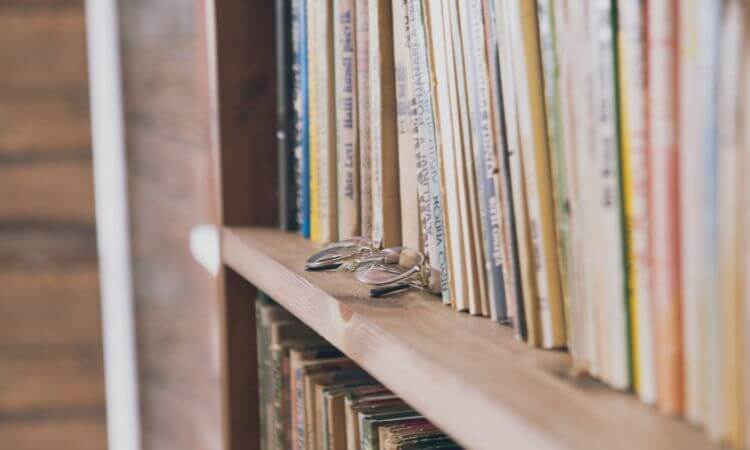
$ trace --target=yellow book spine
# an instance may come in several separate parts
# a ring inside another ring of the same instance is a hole
[[[318,180],[319,174],[319,170],[317,162],[318,146],[317,131],[318,127],[316,114],[309,114],[309,141],[310,187],[310,221],[311,231],[310,236],[313,241],[320,242],[320,229]],[[308,25],[307,29],[308,49],[308,86],[310,111],[317,111],[317,102],[318,102],[316,73],[319,62],[317,56],[318,52],[317,50],[318,44],[315,39],[317,0],[308,0]]]

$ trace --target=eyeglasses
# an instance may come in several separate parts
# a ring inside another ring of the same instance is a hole
[[[365,237],[356,237],[329,244],[327,247],[308,258],[305,264],[305,269],[309,271],[321,271],[337,269],[348,260],[369,255],[377,251],[380,246]]]
[[[431,271],[424,255],[414,249],[402,248],[399,257],[398,264],[385,264],[377,263],[364,265],[356,271],[356,278],[361,282],[375,286],[369,293],[371,297],[377,298],[411,288],[427,290],[433,293],[440,293],[439,273]]]
[[[409,248],[399,247],[380,249],[380,245],[366,238],[356,237],[330,244],[325,248],[311,256],[305,263],[305,269],[309,271],[347,271],[354,272],[357,280],[363,283],[375,286],[369,293],[371,297],[377,298],[411,288],[427,290],[433,293],[440,293],[440,274],[430,268],[426,258],[421,252]]]

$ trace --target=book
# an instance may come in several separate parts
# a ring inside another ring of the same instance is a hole
[[[443,300],[451,298],[447,255],[443,217],[443,209],[440,185],[440,172],[431,94],[430,77],[427,52],[426,33],[421,1],[415,0],[407,0],[407,12],[411,26],[409,30],[410,43],[411,65],[415,86],[415,103],[419,140],[416,153],[419,205],[425,235],[426,247],[430,248],[429,255],[430,266],[439,274]]]
[[[370,143],[373,178],[372,185],[373,207],[373,239],[387,248],[401,245],[401,229],[397,131],[395,77],[393,47],[393,23],[391,6],[386,1],[370,0],[368,13],[369,17],[370,83]]]
[[[653,405],[656,399],[652,328],[649,285],[650,281],[650,272],[648,224],[648,194],[646,124],[646,87],[644,2],[640,0],[619,0],[617,5],[619,22],[617,39],[620,81],[621,163],[627,246],[627,272],[629,288],[631,359],[633,386],[642,401]],[[682,238],[683,250],[688,240]]]
[[[401,212],[401,225],[402,245],[411,249],[423,250],[421,235],[420,211],[418,207],[416,150],[417,140],[413,76],[411,70],[409,27],[409,18],[406,12],[405,1],[392,0],[392,7],[394,61],[398,141],[399,189]]]
[[[337,203],[339,240],[347,239],[361,234],[360,219],[360,166],[359,157],[357,89],[356,58],[356,27],[355,0],[338,0],[333,3],[334,11],[334,37],[336,109],[337,187]]]
[[[298,321],[277,321],[271,323],[271,337],[270,346],[271,352],[272,402],[272,411],[271,423],[273,428],[272,443],[271,447],[279,447],[290,448],[292,444],[292,437],[290,433],[292,420],[291,415],[290,348],[303,348],[324,345],[324,340],[309,328]]]
[[[561,288],[556,253],[554,214],[552,202],[549,155],[544,131],[545,125],[536,11],[534,1],[524,0],[517,3],[510,2],[511,49],[514,55],[513,63],[518,94],[516,100],[522,164],[526,191],[528,223],[534,260],[537,300],[539,304],[542,348],[554,348],[564,346],[566,341]]]
[[[284,0],[275,0],[275,4],[276,56],[276,97],[277,103],[276,132],[278,151],[278,184],[280,204],[279,211],[279,223],[282,230],[296,231],[298,227],[297,201],[296,172],[296,159],[297,136],[295,127],[295,73],[299,71],[294,67],[292,2]]]
[[[452,75],[451,86],[455,96],[453,108],[458,116],[453,119],[456,130],[460,132],[455,161],[460,189],[463,193],[459,200],[462,207],[462,228],[465,242],[464,247],[467,269],[465,273],[468,279],[468,302],[455,304],[459,311],[467,310],[472,314],[481,314],[483,305],[489,305],[484,267],[484,255],[481,237],[474,164],[473,137],[471,131],[466,74],[466,68],[459,8],[458,3],[448,2],[448,10],[444,11],[447,19],[446,25],[450,28],[453,50],[452,55],[455,69]]]
[[[466,257],[462,229],[462,213],[459,195],[461,187],[458,175],[455,157],[456,132],[452,108],[450,72],[454,70],[449,64],[448,48],[453,43],[450,34],[450,27],[444,16],[444,5],[424,3],[426,18],[426,32],[428,47],[428,60],[433,72],[432,95],[435,100],[433,105],[436,128],[436,138],[438,150],[438,160],[442,190],[443,214],[443,222],[445,226],[447,262],[451,275],[449,288],[452,295],[445,303],[450,303],[457,309],[465,309],[468,303],[467,274],[465,269]]]
[[[300,233],[306,238],[310,238],[310,172],[308,94],[308,82],[306,8],[307,0],[291,0],[291,7],[292,70],[293,84],[293,105],[294,149],[296,185],[297,226]]]
[[[500,182],[495,137],[492,123],[494,119],[490,104],[490,85],[484,22],[485,18],[481,0],[470,0],[459,6],[464,30],[464,55],[468,61],[467,69],[469,92],[471,130],[473,134],[475,171],[477,186],[479,215],[482,235],[486,281],[488,287],[487,294],[492,318],[497,321],[506,321],[507,315],[503,261],[502,223],[500,219]]]
[[[660,411],[669,414],[680,414],[683,408],[682,347],[682,335],[679,252],[678,166],[677,111],[678,100],[677,65],[677,1],[672,0],[663,2],[647,2],[648,103],[650,204],[649,217],[652,268],[652,299],[657,387],[657,405]]]
[[[741,357],[743,321],[739,282],[741,276],[737,243],[741,241],[739,213],[741,209],[739,179],[744,174],[741,170],[741,140],[739,132],[741,113],[741,82],[743,74],[741,67],[743,52],[745,26],[744,22],[745,6],[742,1],[728,1],[723,4],[720,44],[721,58],[717,72],[718,84],[717,106],[718,120],[717,138],[718,150],[718,235],[719,287],[718,304],[721,323],[721,341],[722,365],[719,369],[721,379],[720,406],[720,427],[716,429],[708,428],[709,435],[736,448],[742,447],[746,433],[741,401],[743,388],[741,377]]]
[[[515,73],[516,57],[513,50],[511,23],[514,19],[510,14],[509,0],[497,0],[497,7],[498,51],[501,61],[507,62],[500,66],[506,136],[506,144],[513,199],[518,261],[518,269],[521,279],[523,307],[526,329],[526,341],[533,346],[539,346],[542,338],[538,299],[536,293],[535,269],[533,261],[529,236],[526,187],[521,156],[520,130],[518,122],[517,95]]]
[[[358,138],[360,169],[360,223],[362,237],[373,238],[372,226],[373,220],[372,197],[372,171],[370,141],[370,95],[369,81],[370,77],[369,68],[369,0],[355,0],[355,15],[357,67],[356,71],[357,81],[357,100]]]
[[[338,240],[337,184],[336,159],[335,92],[333,41],[333,21],[332,0],[310,0],[307,6],[308,32],[308,47],[310,104],[311,156],[315,161],[311,165],[311,185],[312,209],[311,238],[317,242],[326,243]]]

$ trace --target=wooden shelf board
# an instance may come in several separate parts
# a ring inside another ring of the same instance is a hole
[[[533,349],[515,339],[511,329],[486,319],[455,312],[427,294],[414,292],[383,300],[367,298],[367,287],[356,282],[351,273],[313,273],[303,271],[303,261],[319,247],[294,234],[259,228],[228,228],[223,230],[222,249],[224,263],[281,304],[466,447],[474,449],[622,449],[717,449],[700,430],[678,419],[664,416],[638,401],[634,395],[614,391],[593,380],[571,376],[571,359],[567,353]]]

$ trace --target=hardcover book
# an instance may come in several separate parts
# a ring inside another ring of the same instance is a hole
[[[369,39],[369,0],[355,0],[356,53],[357,57],[356,77],[357,81],[357,100],[358,138],[360,169],[360,223],[362,236],[372,238],[373,205],[372,200],[372,183],[373,177],[371,159],[370,136],[370,106]]]
[[[277,129],[276,135],[278,142],[278,174],[280,206],[279,211],[279,222],[282,229],[290,231],[297,230],[297,194],[295,160],[295,149],[297,145],[294,114],[295,110],[295,77],[298,70],[294,66],[292,2],[287,0],[275,0],[276,47]]]

